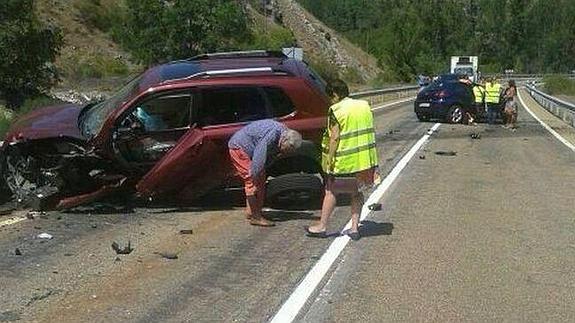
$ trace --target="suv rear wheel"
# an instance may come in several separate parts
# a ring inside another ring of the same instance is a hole
[[[320,178],[313,174],[297,173],[292,173],[279,176],[271,179],[268,183],[266,194],[268,205],[274,208],[281,209],[301,210],[318,208],[321,204],[323,195],[323,184]]]

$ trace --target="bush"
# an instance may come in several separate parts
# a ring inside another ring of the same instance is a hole
[[[80,17],[89,28],[96,28],[105,32],[109,31],[113,27],[116,22],[116,19],[121,8],[117,2],[107,2],[103,4],[100,0],[80,0],[74,5],[78,10]]]
[[[9,128],[12,121],[12,115],[11,111],[7,110],[4,106],[0,106],[0,141],[4,140],[4,137]]]
[[[70,62],[71,70],[67,71],[67,76],[71,79],[76,81],[91,78],[104,78],[118,76],[123,76],[129,74],[129,68],[122,60],[100,56],[85,56],[81,57],[72,57]]]
[[[563,76],[551,75],[553,76],[547,76],[542,79],[545,84],[545,89],[548,94],[554,95],[558,94],[569,95],[575,95],[575,80],[573,80]]]

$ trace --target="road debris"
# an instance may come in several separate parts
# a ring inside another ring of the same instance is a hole
[[[456,156],[457,154],[457,152],[455,151],[436,151],[435,153],[436,155],[445,156]]]
[[[473,133],[469,136],[473,139],[481,139],[481,135],[477,133]]]
[[[112,248],[116,253],[117,254],[129,254],[135,249],[131,248],[131,241],[128,241],[128,245],[123,248],[121,248],[119,244],[117,242],[113,242],[111,246]]]
[[[42,293],[37,294],[33,295],[31,299],[27,302],[26,306],[30,306],[32,304],[36,302],[47,298],[53,294],[55,294],[55,291],[51,289],[48,289]]]
[[[419,159],[423,160],[427,158],[426,157],[425,155],[421,155],[420,154]]]
[[[369,211],[370,210],[375,211],[380,211],[382,208],[382,204],[380,203],[374,203],[368,206]]]
[[[14,253],[14,255],[19,256],[23,255],[22,254],[19,248],[15,248]]]
[[[36,238],[41,239],[53,239],[53,235],[46,233],[42,233],[36,236],[38,237]]]
[[[0,314],[0,322],[9,322],[16,321],[20,320],[20,314],[16,312],[12,311],[6,311],[1,313]]]
[[[178,259],[178,255],[176,253],[168,252],[155,252],[155,254],[157,254],[161,256],[166,259],[175,260],[173,259]]]
[[[191,229],[183,229],[179,231],[180,234],[185,235],[189,235],[193,234],[193,230]]]

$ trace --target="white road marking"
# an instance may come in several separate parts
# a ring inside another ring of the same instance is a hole
[[[0,221],[0,228],[7,226],[13,225],[26,220],[29,219],[25,216],[14,216],[2,221]],[[36,217],[35,215],[34,217]]]
[[[335,238],[327,250],[307,274],[273,318],[270,322],[275,323],[288,323],[294,320],[306,303],[308,299],[318,287],[321,282],[350,240],[346,234]],[[427,141],[430,137],[439,127],[441,123],[436,123],[408,152],[398,163],[389,174],[369,197],[365,203],[361,211],[360,220],[364,220],[371,212],[368,208],[370,204],[375,203],[381,199],[383,195],[391,185],[398,177],[401,172],[417,152]],[[351,226],[351,221],[346,224],[342,231],[349,229]]]
[[[575,151],[575,146],[563,137],[549,126],[532,112],[525,103],[520,94],[518,90],[518,97],[521,103],[527,112],[529,112],[533,118],[534,118],[547,130],[555,137],[566,146],[573,151]]]
[[[395,105],[411,101],[415,100],[415,97],[411,97],[406,99],[396,101],[378,106],[374,108],[372,108],[372,111],[376,111],[385,108]]]

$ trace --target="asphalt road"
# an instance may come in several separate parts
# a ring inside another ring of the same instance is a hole
[[[517,132],[481,125],[476,127],[443,125],[409,164],[383,198],[383,210],[372,214],[364,224],[365,238],[349,244],[328,277],[303,309],[297,320],[315,322],[380,321],[534,321],[571,320],[575,317],[574,282],[575,247],[572,192],[575,187],[575,154],[561,144],[524,112],[520,110],[520,127]],[[136,209],[133,213],[107,208],[88,208],[75,213],[50,213],[0,229],[0,321],[47,322],[184,322],[221,321],[260,322],[269,320],[331,243],[331,239],[312,239],[304,236],[303,227],[318,216],[318,211],[290,212],[268,211],[267,215],[279,223],[275,228],[259,228],[246,225],[241,208],[219,203],[212,208]],[[376,111],[378,146],[384,176],[434,123],[418,123],[409,103]],[[349,207],[340,206],[329,225],[336,231],[348,221]],[[110,246],[113,241],[125,244],[129,239],[134,250],[130,255],[116,255]],[[45,241],[34,237],[44,231],[55,237]],[[435,151],[457,151],[456,156],[438,156]],[[481,133],[481,140],[470,139],[470,133]],[[176,254],[178,259],[166,259],[162,254]],[[179,234],[184,229],[192,229],[194,234]],[[13,255],[17,247],[23,255]]]

